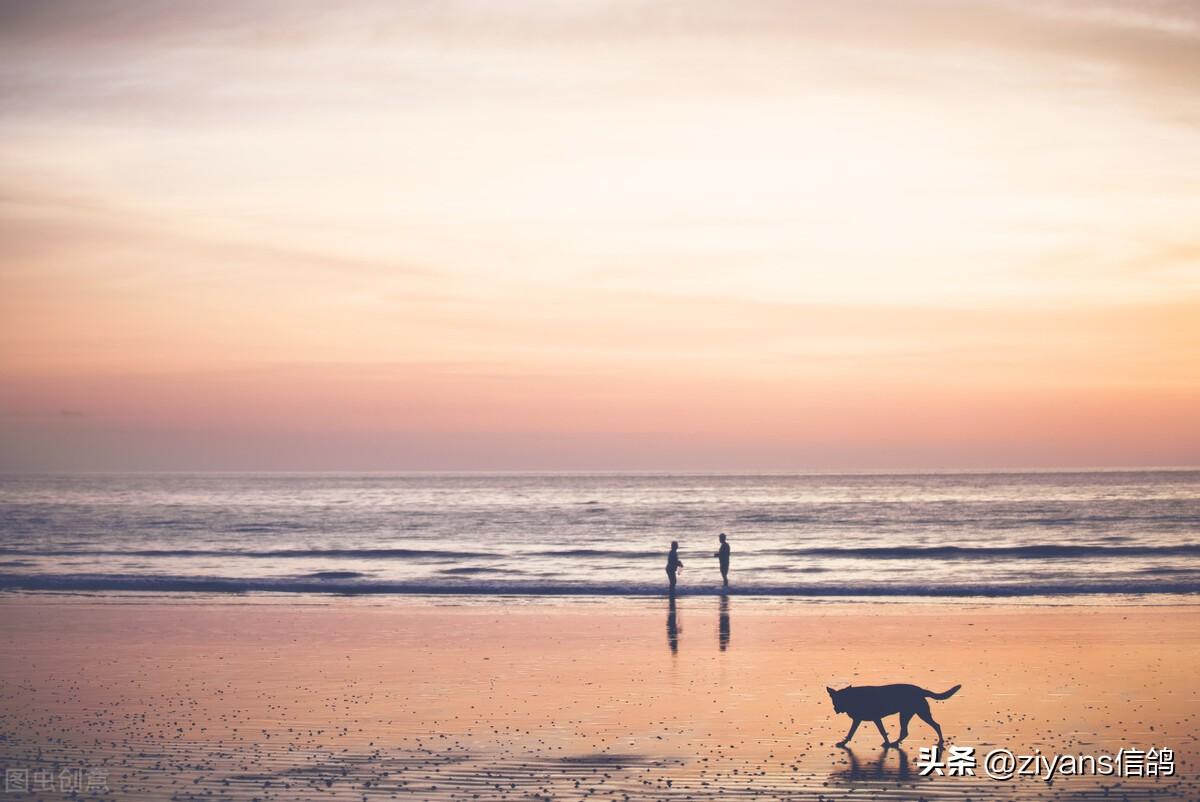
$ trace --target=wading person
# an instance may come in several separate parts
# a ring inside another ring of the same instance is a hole
[[[677,578],[677,572],[684,566],[678,555],[678,542],[672,541],[666,564],[666,572],[669,580],[670,588],[670,593],[674,595]]]
[[[728,587],[728,575],[730,563],[730,548],[725,533],[719,534],[720,548],[713,556],[718,558],[720,570],[722,577],[724,586]]]

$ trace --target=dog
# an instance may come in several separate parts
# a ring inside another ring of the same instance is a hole
[[[873,721],[884,739],[883,747],[899,746],[908,734],[908,723],[915,714],[931,726],[938,735],[938,745],[942,746],[944,742],[941,728],[931,715],[927,699],[945,700],[954,695],[962,686],[958,684],[943,693],[935,693],[910,684],[893,684],[881,686],[848,687],[838,690],[827,687],[836,713],[847,713],[852,719],[852,725],[846,737],[835,745],[843,748],[850,740],[863,720]],[[890,743],[881,718],[899,713],[901,727],[899,737],[896,741]]]

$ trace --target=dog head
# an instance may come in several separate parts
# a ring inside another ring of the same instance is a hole
[[[845,712],[840,702],[840,698],[844,691],[848,690],[848,687],[840,690],[836,690],[827,686],[827,691],[829,694],[836,714]]]

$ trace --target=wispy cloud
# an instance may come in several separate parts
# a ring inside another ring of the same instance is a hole
[[[1139,436],[1149,444],[1144,461],[1193,449],[1196,434],[1178,413],[1200,388],[1194,366],[1200,347],[1200,11],[1193,2],[1053,2],[914,0],[839,2],[323,3],[74,1],[0,4],[0,389],[9,442],[33,443],[50,429],[22,429],[14,410],[36,411],[40,427],[61,425],[59,457],[85,429],[110,446],[119,431],[147,443],[169,431],[185,466],[198,432],[305,431],[319,438],[402,431],[499,438],[481,465],[516,457],[517,432],[577,436],[582,455],[609,432],[694,440],[705,453],[737,453],[767,455],[772,433],[787,432],[785,452],[815,442],[835,462],[834,430],[855,441],[854,458],[870,463],[869,435],[891,443],[876,454],[921,456],[918,440],[977,443],[979,460],[1039,453],[1052,426],[1070,425],[1079,456],[1088,432],[1121,443],[1109,456],[1134,459]],[[978,432],[1006,407],[1018,410],[1002,441]],[[915,423],[908,439],[886,429],[894,400]],[[1094,405],[1074,423],[1067,412],[1074,397]],[[87,409],[81,420],[44,411]]]

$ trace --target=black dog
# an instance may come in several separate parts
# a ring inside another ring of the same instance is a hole
[[[908,734],[908,724],[913,715],[917,715],[937,732],[939,745],[944,744],[941,728],[933,718],[926,697],[945,701],[960,689],[962,685],[957,685],[942,693],[934,693],[911,684],[894,684],[882,686],[847,687],[838,691],[827,687],[836,713],[846,713],[854,720],[848,734],[837,746],[843,746],[852,738],[862,720],[873,721],[884,739],[884,747],[898,746]],[[901,728],[899,738],[890,743],[881,718],[894,714],[900,714]]]

